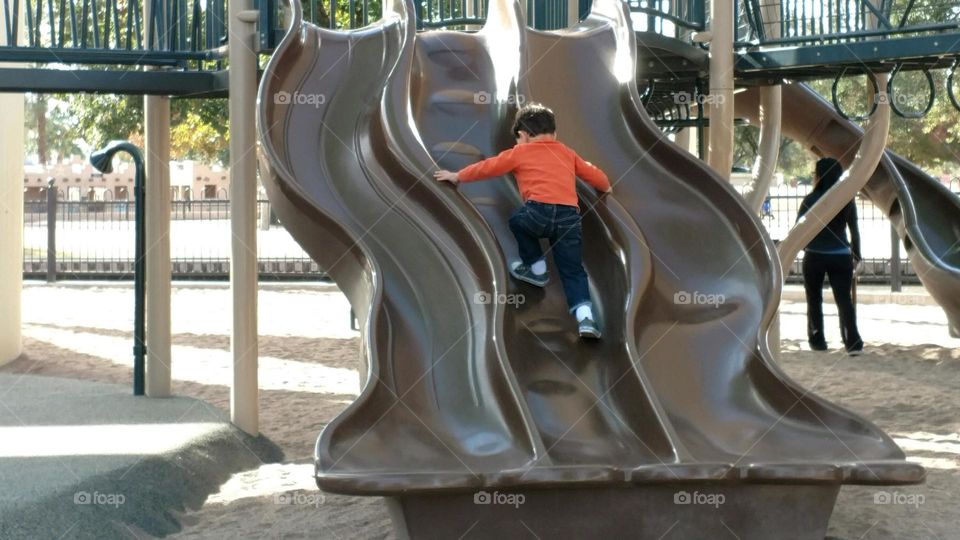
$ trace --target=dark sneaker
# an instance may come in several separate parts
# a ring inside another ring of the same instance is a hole
[[[549,276],[547,273],[541,274],[535,274],[529,266],[520,262],[514,262],[510,267],[510,274],[517,279],[538,287],[543,287],[549,282]]]
[[[601,333],[596,323],[590,318],[586,318],[579,322],[578,328],[580,337],[585,338],[598,339],[601,337]]]
[[[848,355],[852,357],[859,356],[863,353],[863,347],[862,345],[858,345],[847,349],[847,351]]]
[[[826,351],[829,347],[825,344],[827,343],[822,343],[810,342],[809,345],[812,351]]]

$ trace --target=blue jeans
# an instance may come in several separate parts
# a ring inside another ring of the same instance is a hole
[[[527,267],[544,258],[540,242],[541,237],[548,239],[571,313],[582,305],[590,305],[590,298],[587,274],[583,267],[581,243],[582,239],[581,218],[578,208],[573,206],[528,201],[514,212],[509,221],[510,229],[516,237],[520,258]]]

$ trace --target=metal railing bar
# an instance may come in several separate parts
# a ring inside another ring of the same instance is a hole
[[[859,30],[855,32],[842,32],[829,34],[793,36],[763,41],[760,45],[792,45],[805,43],[849,39],[856,39],[879,36],[904,35],[932,31],[939,31],[954,30],[960,28],[960,21],[955,22],[933,23],[905,28],[891,34],[890,30]]]
[[[892,25],[886,15],[880,10],[875,7],[870,0],[861,0],[862,5],[875,15],[878,21],[878,26],[880,25],[884,26],[888,29],[892,28]],[[863,11],[864,23],[865,25],[867,12],[864,10],[860,10]]]
[[[71,29],[71,37],[73,44],[73,48],[78,48],[79,44],[79,36],[80,32],[78,30],[77,23],[75,2],[73,0],[69,0],[70,9]]]
[[[703,30],[704,26],[702,23],[692,22],[676,15],[659,11],[655,9],[640,7],[635,8],[631,8],[631,11],[657,17],[667,20],[677,25],[688,29],[697,30]]]
[[[122,47],[121,42],[120,30],[121,26],[119,16],[119,11],[118,0],[111,0],[113,7],[113,15],[115,46],[118,49]]]
[[[56,42],[56,22],[54,16],[53,4],[53,0],[47,0],[48,22],[48,29],[50,33],[51,40],[52,44]]]
[[[5,15],[10,13],[9,0],[3,0],[4,8],[4,21],[5,29],[6,43],[14,43],[13,34],[14,36],[11,19]]]
[[[33,16],[32,9],[31,0],[25,0],[26,4],[25,5],[26,18],[28,41],[29,46],[36,47],[33,22],[34,18]]]
[[[903,28],[905,25],[908,17],[911,12],[915,2],[915,0],[909,0],[897,28]]]
[[[199,0],[193,0],[193,10],[191,22],[190,43],[191,45],[190,50],[194,51],[194,52],[198,50],[201,40],[201,34],[202,30],[200,25],[201,17],[201,12]]]
[[[133,21],[136,16],[134,12],[139,2],[133,2],[129,5],[126,20],[125,31],[126,43],[125,47],[128,51],[132,49],[132,41]]]
[[[130,50],[120,49],[96,50],[89,48],[48,48],[0,47],[0,60],[10,62],[49,62],[53,54],[58,61],[66,63],[93,63],[135,65],[140,64],[162,66],[176,66],[185,61],[218,61],[226,58],[226,51],[223,47],[216,49],[200,51]]]
[[[90,0],[91,10],[91,14],[93,22],[92,27],[92,31],[94,48],[101,49],[100,41],[99,12],[97,0]]]

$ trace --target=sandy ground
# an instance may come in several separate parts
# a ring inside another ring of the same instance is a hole
[[[960,539],[960,411],[956,395],[960,385],[960,340],[948,338],[945,317],[938,307],[913,305],[860,305],[858,318],[867,347],[865,355],[852,359],[838,351],[835,309],[826,305],[828,337],[833,336],[833,352],[815,353],[805,349],[805,306],[786,302],[782,308],[783,368],[803,386],[870,419],[891,434],[911,457],[929,468],[926,485],[900,488],[849,487],[842,491],[831,522],[830,536],[845,539],[927,538]],[[358,393],[358,334],[349,329],[347,301],[331,286],[304,285],[264,286],[260,293],[260,329],[261,424],[263,432],[283,449],[287,460],[235,475],[199,508],[179,516],[183,529],[176,538],[394,538],[385,506],[380,498],[353,498],[319,493],[312,480],[312,451],[318,432]],[[25,356],[1,369],[5,372],[74,377],[129,384],[131,379],[132,288],[122,284],[28,284],[24,291]],[[229,290],[222,285],[177,285],[173,293],[173,372],[175,393],[200,398],[226,410],[229,405],[230,357],[229,348]]]

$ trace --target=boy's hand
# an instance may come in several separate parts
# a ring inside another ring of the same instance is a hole
[[[445,181],[450,182],[456,184],[459,180],[457,173],[458,172],[454,172],[446,170],[439,170],[434,172],[434,176],[436,180],[441,181]]]

